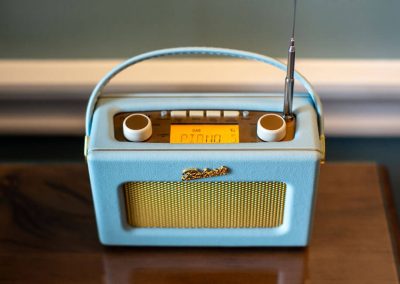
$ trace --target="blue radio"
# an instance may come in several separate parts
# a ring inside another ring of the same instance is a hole
[[[309,240],[320,163],[324,158],[324,133],[322,108],[319,98],[307,80],[292,68],[272,58],[249,52],[228,49],[187,47],[154,51],[131,58],[115,68],[96,85],[88,104],[86,119],[86,134],[85,153],[88,165],[100,240],[107,245],[160,246],[306,246]],[[111,79],[125,69],[137,63],[156,57],[192,54],[205,54],[209,56],[225,56],[253,60],[272,65],[287,72],[285,95],[278,93],[160,93],[102,94],[103,89]],[[294,79],[301,83],[308,92],[292,94]]]

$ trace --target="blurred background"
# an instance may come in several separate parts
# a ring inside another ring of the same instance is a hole
[[[83,137],[84,111],[90,91],[105,72],[125,58],[154,49],[177,46],[217,46],[248,50],[280,58],[286,57],[292,14],[292,0],[221,0],[217,1],[173,0],[117,0],[113,1],[65,0],[1,0],[0,8],[0,162],[83,161]],[[326,113],[327,161],[370,161],[385,165],[389,172],[396,203],[400,205],[399,151],[400,147],[400,16],[400,0],[357,0],[351,1],[299,0],[296,31],[298,68],[314,84],[322,99]],[[114,90],[125,91],[135,82],[141,91],[151,91],[152,82],[160,88],[167,87],[171,90],[171,82],[178,82],[182,73],[173,66],[186,59],[177,59],[161,66],[166,78],[155,79],[152,73],[140,73],[140,69],[114,84]],[[263,82],[263,72],[256,68],[253,74],[242,75],[239,64],[232,78],[243,78],[243,84],[251,91],[282,91],[284,75]],[[230,84],[223,71],[203,72],[199,69],[197,74],[184,80],[187,86],[198,84],[197,79],[202,78],[201,88],[219,89]],[[232,85],[243,90],[238,82]],[[203,83],[212,79],[214,84]],[[220,78],[224,84],[217,84]]]

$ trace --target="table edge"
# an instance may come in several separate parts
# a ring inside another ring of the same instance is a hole
[[[381,191],[382,199],[384,204],[385,213],[392,245],[393,255],[396,267],[397,276],[400,284],[400,232],[399,221],[395,205],[394,200],[393,190],[391,185],[389,173],[387,169],[384,165],[378,164],[377,167],[378,175]]]

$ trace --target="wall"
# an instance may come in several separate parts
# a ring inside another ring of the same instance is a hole
[[[249,50],[284,58],[290,30],[293,0],[287,0],[201,0],[135,0],[99,1],[81,0],[1,0],[0,5],[0,58],[122,58],[148,50],[166,47],[185,45],[204,45],[221,46]],[[349,58],[399,58],[400,37],[398,30],[400,23],[400,1],[396,0],[334,0],[300,0],[298,4],[297,43],[298,57]]]

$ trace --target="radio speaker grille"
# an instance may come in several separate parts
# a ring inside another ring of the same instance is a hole
[[[282,182],[128,182],[123,185],[126,203],[128,223],[133,227],[182,228],[257,228],[276,227],[282,224],[285,202],[286,184]]]

